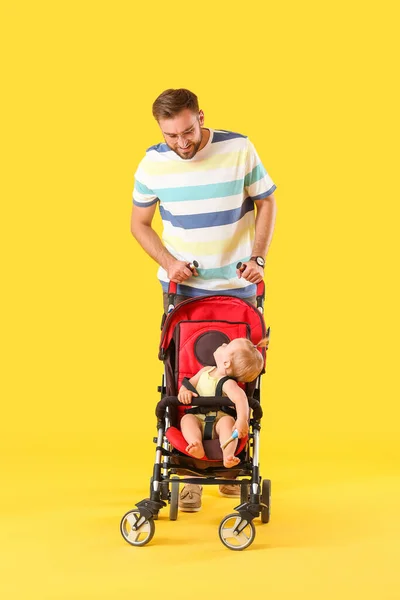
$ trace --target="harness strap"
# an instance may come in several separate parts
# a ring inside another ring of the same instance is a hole
[[[222,396],[222,388],[225,382],[229,380],[233,380],[235,381],[237,380],[233,377],[229,376],[224,376],[226,377],[222,377],[218,382],[216,389],[215,395],[218,396]]]
[[[211,440],[212,438],[213,429],[214,423],[216,419],[216,416],[208,415],[205,418],[205,422],[203,439],[206,440]]]
[[[195,387],[191,384],[189,379],[185,377],[182,382],[182,386],[183,384],[185,388],[192,392],[197,394],[197,391]]]

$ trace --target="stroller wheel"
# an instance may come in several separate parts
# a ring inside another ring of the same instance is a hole
[[[173,521],[177,520],[178,514],[179,487],[179,479],[180,478],[176,477],[171,478],[174,480],[171,484],[170,506],[169,515],[169,519]]]
[[[242,550],[248,547],[254,541],[255,535],[255,527],[253,523],[243,521],[239,513],[233,513],[226,516],[221,522],[219,528],[219,536],[223,544],[228,548],[232,550]],[[239,532],[234,530],[239,526]]]
[[[261,519],[262,523],[267,523],[270,521],[271,503],[271,481],[266,479],[262,483],[262,487],[261,502],[266,505],[266,507],[262,507],[261,512]]]
[[[120,528],[121,534],[128,543],[135,546],[142,546],[150,542],[155,532],[155,526],[153,519],[145,520],[143,516],[141,519],[139,510],[132,510],[125,514],[121,519]]]

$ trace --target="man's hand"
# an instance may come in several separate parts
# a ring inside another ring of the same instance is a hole
[[[179,391],[178,396],[177,396],[179,401],[184,404],[191,404],[192,400],[192,397],[198,397],[198,394],[195,393],[182,386]]]
[[[242,263],[242,270],[237,269],[236,273],[239,279],[242,277],[251,283],[256,284],[262,281],[264,276],[264,271],[263,267],[259,266],[255,261],[250,261]]]
[[[238,437],[241,438],[245,437],[248,434],[249,428],[247,420],[243,419],[238,419],[235,423],[232,430],[233,432],[236,428],[238,432]]]
[[[169,280],[175,283],[181,283],[191,277],[192,275],[197,277],[198,273],[195,267],[190,269],[187,262],[178,260],[174,260],[167,268],[167,273]]]

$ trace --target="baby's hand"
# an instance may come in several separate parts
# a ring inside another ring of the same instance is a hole
[[[238,419],[235,423],[233,427],[233,430],[237,429],[238,433],[238,437],[241,438],[245,437],[248,434],[249,428],[247,420],[243,419],[245,420]]]
[[[178,395],[178,399],[181,403],[186,404],[191,404],[192,398],[192,397],[196,397],[199,395],[195,393],[182,386],[179,391]]]

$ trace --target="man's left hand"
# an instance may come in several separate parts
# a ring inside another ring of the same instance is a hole
[[[243,278],[251,283],[256,284],[262,281],[264,276],[264,271],[263,267],[259,266],[255,261],[249,261],[241,264],[246,268],[242,271],[237,270],[236,272],[239,279],[243,277]]]

